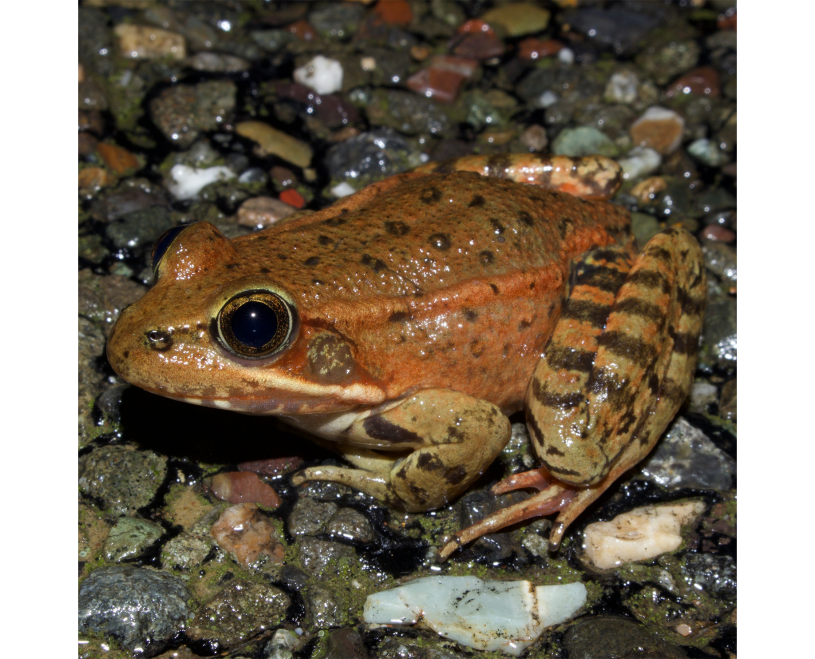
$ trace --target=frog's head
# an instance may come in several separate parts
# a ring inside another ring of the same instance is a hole
[[[382,390],[355,361],[351,344],[329,328],[313,325],[299,312],[293,294],[265,268],[241,265],[252,252],[242,253],[242,244],[251,245],[251,240],[233,243],[207,222],[172,229],[158,240],[153,252],[154,287],[121,314],[111,332],[106,351],[113,370],[129,382],[154,393],[197,404],[258,414],[280,414],[338,412],[361,405],[379,404],[385,398]]]

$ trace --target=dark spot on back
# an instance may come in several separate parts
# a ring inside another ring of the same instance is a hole
[[[485,203],[484,197],[481,195],[475,195],[471,201],[469,202],[468,207],[471,208],[480,207],[484,205]]]
[[[230,270],[234,269],[239,267],[239,264],[235,263],[230,263],[225,265],[225,267]]]
[[[488,250],[485,250],[479,253],[481,263],[484,265],[491,265],[494,261],[494,256],[492,252]]]
[[[431,186],[422,191],[420,195],[420,200],[426,204],[437,203],[442,199],[442,195],[439,189],[434,186]]]
[[[305,260],[304,263],[307,266],[312,267],[318,265],[320,261],[320,258],[316,256],[312,256]]]
[[[437,233],[431,235],[428,240],[433,247],[441,251],[447,251],[451,247],[451,243],[450,239],[448,235],[443,233]]]
[[[260,274],[261,273],[266,274],[272,271],[269,270],[269,269],[263,266],[259,269]]]
[[[403,236],[408,234],[410,230],[407,224],[403,222],[399,221],[386,221],[384,224],[385,229],[389,234],[397,236]]]
[[[570,219],[565,218],[560,221],[558,226],[560,237],[564,238],[573,231],[574,225]]]
[[[531,321],[528,321],[524,319],[523,319],[518,323],[518,328],[519,330],[523,330],[531,326]]]
[[[328,219],[324,223],[325,225],[330,226],[340,226],[345,224],[346,220],[341,217],[336,217]],[[347,209],[344,209],[341,211],[343,214],[347,212]]]
[[[318,243],[323,246],[325,246],[331,243],[331,238],[328,238],[330,237],[324,235],[320,235],[318,238]]]
[[[494,233],[499,236],[503,234],[505,230],[505,228],[500,222],[497,218],[490,218],[490,222],[494,230]]]
[[[388,318],[388,322],[402,322],[410,318],[410,313],[403,311],[398,311],[392,313]]]
[[[490,286],[494,294],[498,295],[499,294],[499,290],[497,286],[495,284],[491,283],[487,284]]]
[[[523,223],[528,226],[533,226],[533,219],[530,213],[522,210],[519,216],[519,220]]]
[[[471,322],[475,321],[478,317],[478,314],[474,311],[470,309],[466,308],[462,311],[466,319]]]
[[[387,265],[379,259],[374,258],[367,254],[364,254],[361,258],[361,263],[366,266],[372,269],[376,273],[380,272],[387,269]]]

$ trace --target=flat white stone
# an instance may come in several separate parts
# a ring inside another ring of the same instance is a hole
[[[537,586],[527,581],[483,581],[475,577],[438,576],[421,578],[398,588],[373,594],[367,598],[363,614],[364,622],[371,624],[421,624],[458,643],[481,650],[500,650],[518,656],[538,638],[546,627],[558,624],[570,618],[585,602],[587,593],[583,583],[549,586]]]
[[[643,178],[652,174],[657,171],[661,163],[662,157],[657,151],[651,148],[642,146],[633,148],[626,157],[619,159],[618,164],[622,167],[624,179],[634,179]]]
[[[179,200],[193,199],[197,196],[201,189],[216,181],[233,179],[235,175],[232,170],[224,166],[219,166],[203,169],[198,169],[182,164],[175,164],[170,171],[170,176],[172,180],[167,186],[171,193]]]
[[[588,525],[585,530],[583,547],[586,559],[595,566],[601,569],[609,569],[625,563],[653,558],[661,554],[676,550],[682,542],[681,527],[696,519],[704,510],[704,504],[698,501],[684,503],[642,507],[620,515],[608,522],[598,522]]]
[[[346,182],[342,182],[331,188],[331,192],[335,197],[340,198],[354,194],[357,190]]]
[[[305,65],[295,70],[293,75],[296,82],[309,87],[321,95],[333,93],[342,89],[343,71],[342,65],[338,61],[317,55]]]

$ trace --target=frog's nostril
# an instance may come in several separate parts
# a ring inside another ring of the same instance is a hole
[[[171,333],[163,330],[151,330],[146,333],[146,336],[150,349],[158,351],[165,351],[171,347],[172,343],[172,337]]]

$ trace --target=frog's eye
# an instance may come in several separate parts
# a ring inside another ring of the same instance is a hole
[[[158,267],[162,258],[178,234],[190,225],[182,225],[170,229],[160,236],[154,245],[151,257],[151,266],[155,279],[157,279],[158,272]]]
[[[267,357],[285,347],[291,334],[294,323],[293,308],[279,296],[267,290],[254,290],[240,293],[229,300],[223,307],[218,315],[217,324],[221,341],[228,349],[242,357],[254,358]]]

